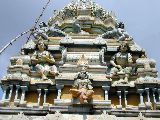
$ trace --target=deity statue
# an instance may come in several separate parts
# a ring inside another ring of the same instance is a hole
[[[72,92],[73,97],[78,98],[81,104],[89,103],[88,102],[88,100],[91,100],[94,93],[91,81],[89,80],[89,76],[87,72],[86,73],[86,68],[84,67],[83,66],[81,72],[78,73],[75,81],[73,87],[73,89],[70,89],[71,94]]]
[[[53,76],[59,75],[58,74],[57,67],[54,65],[55,61],[53,57],[50,52],[47,51],[47,45],[44,44],[43,40],[39,40],[37,44],[36,45],[36,50],[33,54],[31,58],[31,62],[34,64],[35,64],[36,71],[38,72],[43,80],[46,80],[47,79],[47,75],[49,74]]]
[[[102,34],[102,38],[109,39],[114,39],[115,38],[119,41],[123,41],[127,39],[132,40],[133,38],[132,39],[126,31],[125,31],[124,27],[124,23],[120,22],[118,25],[118,28],[114,28],[113,30],[109,31],[105,32],[107,33]]]
[[[132,56],[130,52],[130,48],[128,44],[126,43],[122,43],[119,47],[118,49],[118,53],[117,53],[111,58],[110,63],[113,67],[111,69],[109,77],[111,78],[115,75],[117,74],[122,75],[123,75],[124,73],[125,77],[123,81],[122,80],[118,82],[128,83],[128,80],[129,74],[133,73],[133,67],[134,65],[132,60]]]

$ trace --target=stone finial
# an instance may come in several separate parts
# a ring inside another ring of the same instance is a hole
[[[95,119],[97,120],[117,120],[115,115],[109,115],[106,111],[102,111],[104,112],[99,116]]]
[[[9,120],[28,120],[30,119],[26,116],[25,116],[23,112],[21,112],[17,115],[13,115]]]
[[[140,112],[138,116],[138,120],[146,120],[146,119],[142,113]]]
[[[65,119],[61,113],[59,112],[61,111],[56,111],[55,114],[48,114],[46,115],[46,119],[44,120],[54,120],[52,119],[57,120],[65,120]]]

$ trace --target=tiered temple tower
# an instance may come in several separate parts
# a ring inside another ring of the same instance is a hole
[[[118,22],[113,12],[109,12],[105,10],[91,0],[80,0],[76,2],[72,2],[63,9],[55,14],[47,23],[41,22],[38,29],[32,31],[33,39],[31,39],[23,46],[19,55],[11,57],[7,73],[1,80],[1,86],[3,90],[3,96],[0,102],[0,118],[6,120],[16,119],[35,120],[70,120],[74,119],[81,120],[120,120],[125,119],[146,120],[159,119],[160,115],[160,83],[157,77],[156,62],[152,59],[148,58],[143,48],[142,48],[135,43],[133,38],[126,32],[124,22]]]

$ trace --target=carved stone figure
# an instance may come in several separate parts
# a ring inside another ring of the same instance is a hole
[[[74,24],[73,22],[73,27],[74,33],[80,33],[81,32],[81,28],[80,24],[79,24],[75,22]]]
[[[88,102],[88,100],[91,100],[94,92],[92,89],[93,89],[91,81],[89,80],[89,76],[87,72],[86,73],[86,68],[84,67],[83,66],[81,72],[79,72],[74,83],[73,88],[74,89],[70,89],[71,94],[72,92],[73,97],[78,98],[79,98],[81,104],[89,103]]]
[[[81,27],[79,23],[75,22],[74,22],[72,26],[73,26],[73,33],[84,35],[86,34],[87,36],[89,33],[81,29]]]
[[[118,28],[114,28],[113,30],[109,31],[105,32],[107,33],[102,34],[102,37],[106,39],[114,39],[115,38],[119,41],[123,41],[127,39],[133,40],[131,39],[134,39],[130,37],[128,33],[124,30],[124,25],[121,21],[118,26]]]
[[[40,74],[43,80],[46,80],[47,79],[47,75],[50,74],[54,76],[56,76],[58,74],[57,67],[54,65],[55,61],[53,57],[50,52],[46,51],[47,49],[47,44],[46,46],[42,40],[41,40],[39,41],[38,42],[36,46],[37,50],[37,52],[36,50],[31,58],[32,63],[35,64],[36,71]]]
[[[61,30],[60,29],[56,23],[53,27],[49,27],[47,33],[48,37],[65,37],[66,35],[66,33]]]
[[[40,39],[40,37],[45,40],[48,40],[48,35],[46,33],[48,30],[48,26],[44,23],[46,22],[40,22],[39,24],[39,28],[41,29],[36,29],[36,30],[33,35],[35,39]]]
[[[124,81],[120,81],[123,82],[128,83],[128,78],[130,73],[131,74],[133,71],[132,72],[133,68],[132,70],[133,65],[132,56],[129,52],[130,52],[130,48],[128,44],[127,43],[123,43],[119,46],[118,51],[118,53],[117,53],[111,58],[110,63],[113,67],[111,69],[109,77],[113,77],[115,74],[119,74],[120,75],[125,74],[125,78]]]
[[[36,40],[37,38],[37,40],[41,38],[44,40],[48,40],[48,37],[65,37],[66,35],[66,33],[60,30],[60,29],[56,23],[54,26],[50,27],[43,22],[40,22],[39,27],[41,29],[37,29],[34,33],[33,36],[34,36]]]

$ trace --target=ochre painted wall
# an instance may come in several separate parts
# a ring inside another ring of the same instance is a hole
[[[54,92],[48,92],[46,102],[50,104],[54,104],[54,99],[58,98],[57,97],[57,92],[56,91]]]
[[[133,94],[129,94],[127,95],[127,99],[128,105],[138,106],[138,105],[140,102],[139,94],[135,94],[137,93]]]
[[[72,94],[68,91],[73,87],[71,86],[64,86],[64,89],[63,87],[62,92],[61,99],[72,99]]]
[[[118,105],[119,105],[119,101],[118,96],[116,93],[112,93],[110,94],[109,95],[109,100],[111,100],[111,104],[115,106]]]
[[[93,89],[94,91],[93,100],[104,100],[104,91],[100,86],[99,88],[95,88]]]
[[[31,92],[26,92],[26,98],[27,104],[31,104],[30,105],[37,103],[38,99],[38,92],[36,91],[29,91]]]

